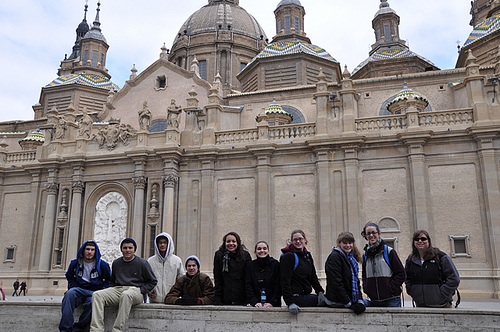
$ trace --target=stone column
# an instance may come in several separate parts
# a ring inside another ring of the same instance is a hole
[[[494,298],[500,298],[500,192],[498,168],[497,162],[496,149],[494,145],[493,139],[496,135],[495,128],[490,128],[494,132],[479,133],[473,134],[478,144],[478,153],[485,207],[485,214],[487,230],[485,233],[489,236],[485,244],[487,255],[491,257],[493,272],[492,270],[494,289]]]
[[[316,152],[316,179],[318,191],[318,204],[317,208],[318,212],[318,223],[319,245],[320,253],[319,251],[320,262],[325,262],[330,252],[332,246],[335,242],[338,231],[333,224],[331,211],[332,199],[330,193],[332,184],[330,180],[329,153],[328,149],[318,149]],[[323,265],[319,270],[323,270]]]
[[[139,175],[132,178],[135,187],[134,204],[134,209],[132,219],[132,223],[131,236],[136,242],[138,247],[136,251],[137,255],[143,257],[143,244],[144,240],[143,236],[144,228],[144,218],[145,196],[145,188],[147,183],[147,179],[144,175]]]
[[[213,244],[214,216],[213,206],[214,188],[214,162],[213,158],[206,158],[201,161],[201,196],[199,238],[199,245],[198,249],[200,253],[201,264],[201,270],[209,271],[213,265],[213,255],[214,251]]]
[[[325,76],[321,68],[318,77],[318,81],[316,84],[316,91],[313,95],[316,101],[316,111],[317,115],[316,122],[316,135],[327,135],[328,131],[328,101],[330,93],[328,91],[328,84]]]
[[[408,159],[409,163],[411,199],[413,208],[413,213],[410,214],[410,229],[412,232],[418,229],[424,229],[428,231],[432,234],[433,233],[432,213],[430,205],[430,195],[427,171],[425,163],[425,155],[423,151],[423,147],[426,141],[430,136],[429,132],[421,133],[417,135],[405,134],[400,135],[400,137],[408,147]]]
[[[31,185],[30,199],[28,207],[29,212],[28,215],[28,222],[26,226],[26,234],[30,234],[35,228],[36,220],[39,220],[40,214],[42,210],[40,206],[39,200],[41,189],[41,175],[40,170],[32,170],[31,173],[32,178]],[[36,241],[30,241],[32,242],[28,245],[30,257],[34,257],[38,254],[36,246]],[[32,265],[29,260],[25,260],[23,266],[23,270],[31,269]],[[0,188],[2,188],[0,192],[3,196],[3,183],[4,179],[0,177]],[[4,206],[3,198],[1,202],[0,203]]]
[[[163,177],[164,190],[163,205],[163,223],[162,228],[174,238],[176,238],[174,234],[175,228],[175,216],[174,212],[175,204],[175,189],[177,185],[179,177],[178,178],[177,174],[172,173],[164,176]]]
[[[56,217],[57,194],[59,185],[54,182],[55,178],[55,174],[57,171],[53,170],[49,170],[49,180],[47,184],[47,198],[45,210],[45,216],[42,235],[41,247],[40,251],[39,272],[48,273],[51,268],[51,260],[53,249],[53,240]]]
[[[79,238],[81,223],[82,194],[84,189],[84,183],[81,179],[81,174],[83,171],[83,167],[74,167],[74,179],[71,183],[72,187],[72,198],[70,210],[70,216],[68,228],[68,232],[66,257],[76,257],[79,247]]]
[[[484,76],[480,74],[480,66],[475,63],[476,58],[475,58],[470,50],[469,51],[468,56],[466,60],[466,77],[464,80],[468,96],[468,100],[470,101],[470,105],[473,109],[474,119],[475,125],[490,121],[489,106],[486,102],[484,98]]]
[[[342,136],[351,136],[356,134],[355,118],[356,118],[358,113],[357,102],[359,98],[353,86],[353,81],[350,77],[350,73],[348,72],[346,67],[343,75],[344,79],[342,81],[342,88],[340,92],[342,103]]]

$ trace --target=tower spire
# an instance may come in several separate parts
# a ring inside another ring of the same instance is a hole
[[[92,30],[93,29],[100,31],[101,31],[100,26],[99,16],[100,10],[100,1],[98,1],[97,5],[96,14],[95,21],[94,19],[93,26]]]
[[[80,54],[80,42],[81,40],[90,29],[86,19],[88,8],[88,0],[85,1],[84,11],[84,15],[83,19],[76,29],[76,38],[74,46],[73,46],[71,55],[69,56],[68,60],[76,59]]]

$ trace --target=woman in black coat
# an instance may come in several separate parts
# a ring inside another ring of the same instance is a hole
[[[355,240],[353,234],[349,232],[343,232],[339,234],[337,241],[337,246],[333,248],[325,264],[325,270],[327,279],[326,300],[327,305],[331,307],[351,308],[357,315],[365,311],[365,304],[362,298],[361,288],[359,278],[359,266],[358,264],[361,260],[361,255],[358,249],[355,245]]]
[[[247,300],[250,305],[260,308],[281,307],[280,277],[279,262],[275,259],[269,256],[269,245],[264,241],[259,241],[255,246],[255,253],[257,258],[247,264],[246,275],[246,288]],[[266,297],[265,301],[261,298],[262,294],[263,289]]]
[[[246,305],[245,275],[247,262],[251,261],[251,257],[243,244],[238,234],[234,232],[230,232],[223,237],[223,243],[215,253],[213,273],[215,284],[215,289],[214,304],[241,305]]]

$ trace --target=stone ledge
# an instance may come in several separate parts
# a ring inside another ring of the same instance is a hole
[[[273,332],[290,331],[368,331],[372,332],[421,331],[477,331],[500,332],[500,315],[498,311],[453,309],[405,308],[368,308],[364,314],[357,316],[347,309],[315,308],[303,308],[297,316],[291,315],[285,307],[281,308],[262,309],[230,306],[199,306],[183,307],[171,305],[149,304],[142,304],[132,309],[127,331],[132,331],[219,332],[269,331]],[[42,332],[57,331],[60,315],[60,303],[52,303],[0,302],[0,326],[2,331],[17,332],[35,331]],[[116,314],[116,308],[110,306],[106,311],[106,331],[110,331]]]

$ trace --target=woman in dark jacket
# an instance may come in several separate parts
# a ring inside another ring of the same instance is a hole
[[[289,309],[292,314],[297,314],[301,307],[312,307],[325,304],[324,298],[324,291],[318,280],[312,256],[306,249],[307,240],[305,234],[302,230],[294,230],[291,235],[291,244],[280,250],[283,252],[280,260],[281,286],[283,298]],[[316,294],[310,294],[314,288]]]
[[[367,306],[382,307],[401,307],[401,287],[405,279],[405,271],[403,265],[394,249],[386,245],[380,236],[380,230],[377,224],[369,222],[365,226],[361,234],[368,242],[364,249],[365,253],[363,261],[362,277],[363,285],[363,290],[370,299],[366,302]]]
[[[230,232],[223,237],[223,243],[215,253],[213,272],[215,284],[215,289],[214,304],[243,305],[247,305],[245,285],[245,275],[247,262],[251,261],[251,257],[243,244],[238,234],[234,232]]]
[[[333,248],[325,264],[325,270],[327,279],[326,296],[326,302],[328,306],[339,308],[351,308],[357,315],[365,311],[365,305],[363,299],[358,275],[359,271],[358,263],[361,262],[361,256],[359,251],[355,244],[355,240],[353,234],[349,232],[343,232],[339,234],[337,241],[337,246]]]
[[[281,307],[280,277],[279,262],[275,259],[269,256],[269,245],[264,241],[259,241],[255,246],[255,253],[257,258],[247,264],[246,275],[246,288],[247,300],[250,305],[261,308],[277,307]],[[261,297],[263,289],[266,297],[265,302]]]
[[[407,276],[406,283],[406,290],[418,307],[451,307],[452,298],[460,282],[459,275],[450,257],[433,246],[432,248],[431,239],[428,232],[424,230],[418,230],[413,234],[412,249],[412,253],[406,261],[405,267]]]

